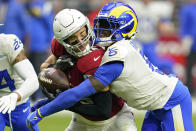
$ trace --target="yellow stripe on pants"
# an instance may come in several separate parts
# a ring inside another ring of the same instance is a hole
[[[175,131],[184,131],[184,126],[183,122],[181,109],[180,105],[175,106],[173,109],[172,107],[172,112],[174,124],[174,127]]]

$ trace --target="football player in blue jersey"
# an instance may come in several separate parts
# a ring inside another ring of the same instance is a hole
[[[124,99],[128,105],[137,109],[148,110],[145,117],[142,128],[142,131],[181,131],[193,131],[192,112],[192,100],[188,89],[174,74],[167,75],[165,74],[152,64],[135,45],[131,39],[135,36],[138,21],[134,10],[127,4],[119,2],[111,2],[103,7],[94,21],[94,31],[96,35],[96,44],[105,47],[106,51],[103,57],[100,65],[94,74],[79,85],[60,94],[51,102],[41,107],[31,114],[31,117],[28,117],[28,122],[32,127],[44,117],[67,108],[73,105],[83,98],[101,91],[110,85],[110,91],[116,95]],[[39,119],[32,119],[35,117]]]
[[[38,84],[37,76],[32,65],[25,55],[24,53],[23,46],[22,42],[19,40],[17,36],[10,34],[0,34],[0,89],[0,131],[3,131],[5,128],[5,126],[9,126],[13,131],[30,131],[26,125],[26,120],[29,113],[30,103],[29,96],[35,92],[38,88],[39,82]],[[39,129],[37,125],[35,125],[35,131],[39,131]]]

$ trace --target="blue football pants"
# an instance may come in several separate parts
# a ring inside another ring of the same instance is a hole
[[[29,100],[25,103],[17,106],[14,111],[11,112],[11,122],[13,129],[13,131],[31,131],[31,130],[27,128],[26,123],[27,116],[28,116],[30,112],[29,113],[30,106],[30,102]],[[10,128],[10,122],[9,115],[8,113],[4,114],[0,113],[0,131],[4,131],[5,127],[5,126],[9,126]],[[35,131],[39,131],[39,129],[37,125],[37,130]]]
[[[188,93],[185,98],[172,108],[167,110],[163,108],[158,110],[151,111],[147,111],[143,122],[142,131],[194,131],[193,123],[192,118],[192,102],[191,98],[190,93]]]

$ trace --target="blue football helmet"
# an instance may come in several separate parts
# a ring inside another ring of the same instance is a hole
[[[135,12],[128,4],[120,2],[110,2],[101,9],[98,15],[94,20],[93,22],[94,22],[93,30],[96,36],[96,44],[100,46],[108,46],[112,44],[113,42],[121,40],[124,38],[127,39],[131,39],[135,35],[137,27],[138,20]]]

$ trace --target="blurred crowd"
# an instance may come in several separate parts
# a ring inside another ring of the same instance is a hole
[[[122,1],[131,5],[135,11],[137,15],[139,23],[138,25],[137,34],[134,40],[153,64],[168,74],[173,73],[187,85],[192,95],[196,96],[196,0],[112,0],[115,1]],[[89,18],[92,27],[93,23],[93,20],[98,13],[100,8],[111,0],[0,0],[0,24],[4,24],[4,26],[0,26],[0,33],[9,33],[16,34],[24,43],[26,54],[32,63],[37,73],[39,73],[39,68],[42,62],[47,58],[50,53],[50,41],[53,37],[52,24],[54,16],[61,10],[64,8],[74,8],[79,10],[85,14]],[[41,91],[37,91],[31,99],[35,99],[43,97]]]

